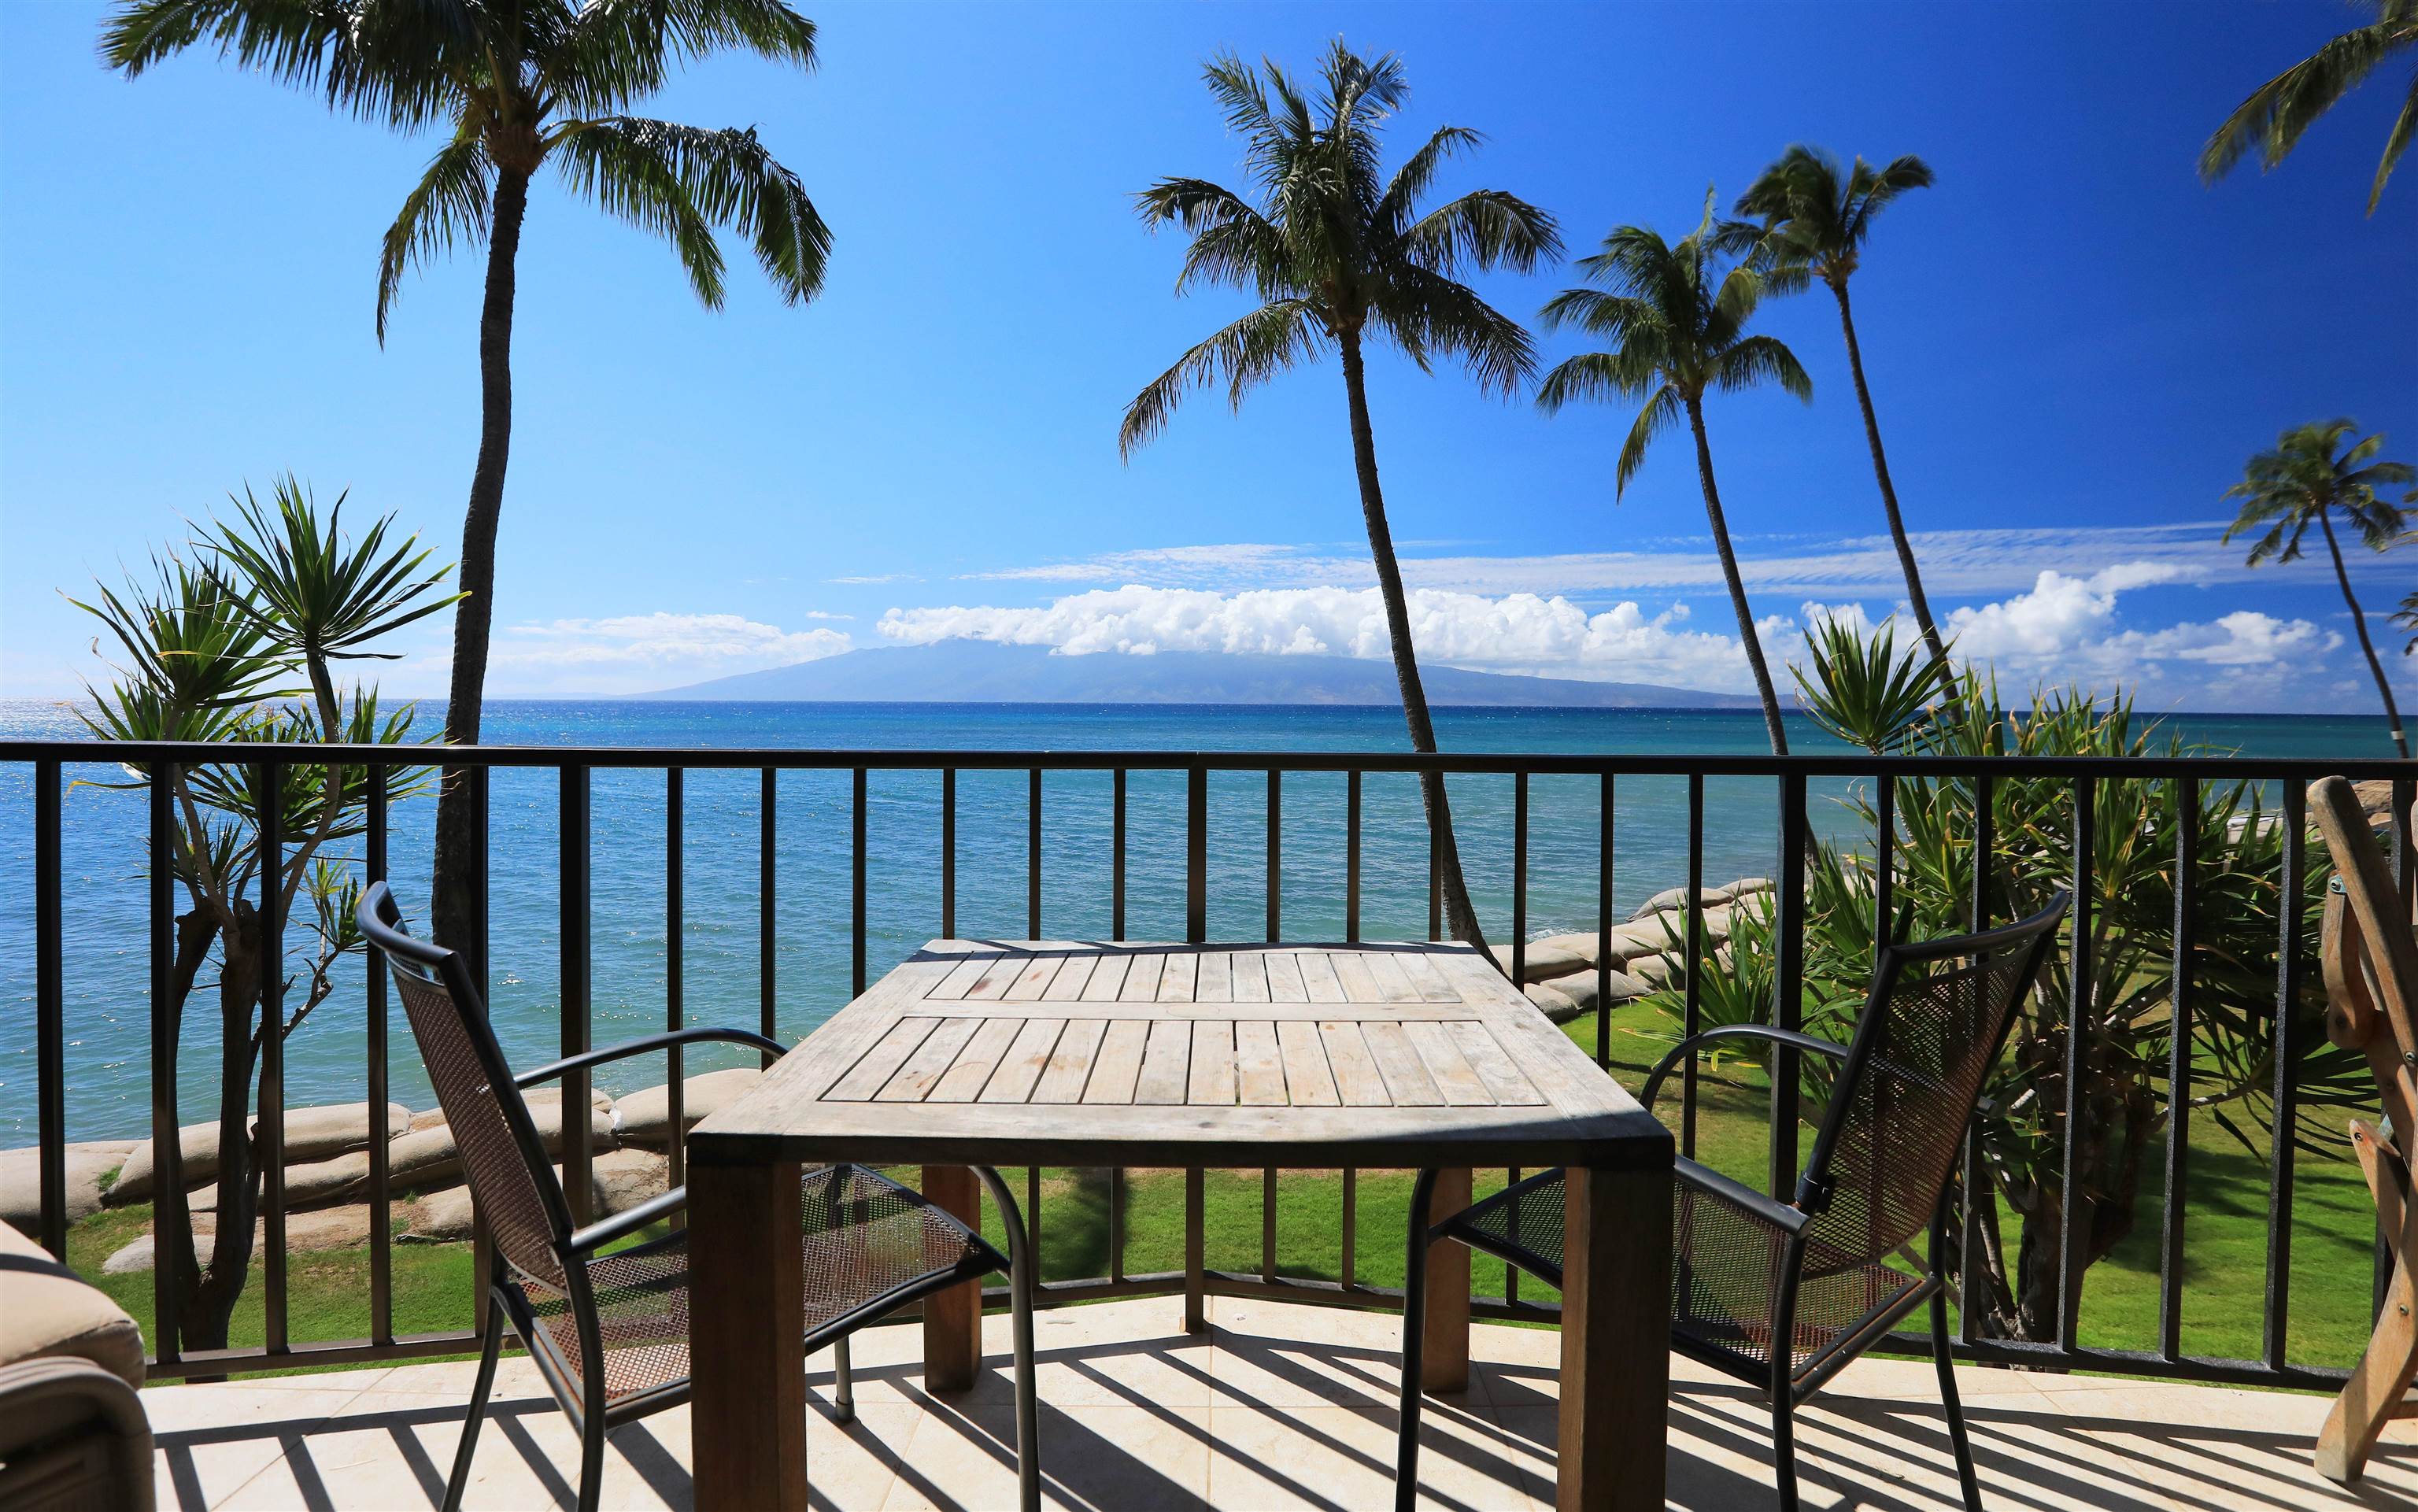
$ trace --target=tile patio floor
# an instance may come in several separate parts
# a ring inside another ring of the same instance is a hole
[[[1399,1321],[1380,1315],[1213,1298],[1209,1336],[1180,1335],[1178,1300],[1150,1299],[1046,1312],[1038,1321],[1044,1461],[1050,1506],[1109,1512],[1205,1507],[1350,1512],[1390,1506]],[[2399,1423],[2358,1492],[2333,1488],[2310,1470],[2306,1449],[2325,1412],[2322,1397],[1964,1368],[1959,1371],[1989,1506],[2017,1512],[2083,1508],[2270,1512],[2304,1507],[2418,1507],[2418,1429]],[[452,1362],[145,1390],[156,1438],[162,1507],[402,1509],[435,1506],[452,1457],[473,1365]],[[940,1399],[922,1391],[914,1324],[868,1329],[856,1342],[859,1421],[844,1428],[829,1420],[827,1369],[811,1378],[810,1476],[817,1506],[835,1512],[1013,1506],[1014,1480],[1004,1318],[986,1319],[990,1368],[972,1391]],[[1478,1325],[1468,1393],[1431,1403],[1421,1504],[1454,1512],[1552,1506],[1555,1333]],[[1923,1512],[1960,1505],[1930,1365],[1870,1360],[1852,1367],[1799,1417],[1800,1463],[1807,1508]],[[1669,1505],[1745,1512],[1776,1504],[1768,1466],[1768,1418],[1747,1389],[1675,1358],[1670,1416]],[[526,1360],[507,1355],[480,1447],[468,1507],[528,1509],[572,1505],[577,1443]],[[687,1408],[618,1430],[606,1454],[606,1509],[689,1506]]]

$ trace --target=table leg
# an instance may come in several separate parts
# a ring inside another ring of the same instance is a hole
[[[1424,1306],[1424,1342],[1421,1364],[1421,1388],[1430,1393],[1456,1393],[1467,1390],[1469,1367],[1471,1273],[1470,1250],[1463,1245],[1446,1241],[1430,1247]],[[1472,1172],[1468,1168],[1438,1169],[1432,1194],[1430,1222],[1437,1225],[1469,1206],[1472,1193]]]
[[[1568,1171],[1558,1439],[1558,1509],[1566,1512],[1659,1512],[1664,1505],[1669,1344],[1670,1171],[1667,1166],[1633,1171]]]
[[[801,1169],[795,1162],[756,1166],[693,1165],[688,1172],[693,1392],[691,1411],[696,1507],[698,1512],[807,1512]]]
[[[979,1280],[969,1280],[927,1297],[922,1305],[926,1389],[936,1392],[964,1391],[973,1386],[980,1366],[981,1288]],[[922,1174],[923,1196],[935,1206],[978,1230],[980,1221],[980,1197],[976,1175],[970,1168],[956,1166],[925,1166]]]

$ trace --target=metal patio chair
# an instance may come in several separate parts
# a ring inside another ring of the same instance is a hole
[[[761,1035],[733,1029],[687,1028],[573,1056],[516,1076],[506,1063],[475,987],[456,952],[408,935],[385,883],[366,890],[358,911],[362,934],[387,956],[432,1082],[459,1146],[466,1177],[501,1262],[494,1266],[480,1367],[443,1504],[447,1512],[459,1508],[508,1321],[582,1438],[579,1512],[597,1508],[606,1433],[620,1426],[690,1398],[685,1229],[609,1251],[606,1247],[677,1215],[687,1203],[682,1187],[577,1229],[521,1091],[578,1069],[697,1041],[732,1041],[779,1055],[786,1047]],[[1032,1318],[1033,1271],[1019,1213],[996,1170],[979,1170],[1004,1219],[1009,1257],[912,1190],[862,1166],[836,1164],[803,1172],[800,1236],[805,1258],[807,1351],[834,1348],[835,1418],[853,1418],[848,1336],[895,1309],[949,1287],[1003,1270],[1012,1276],[1018,1459],[1036,1464]],[[1023,1475],[1028,1512],[1038,1477]]]
[[[1775,1469],[1783,1509],[1798,1507],[1792,1425],[1795,1409],[1918,1306],[1930,1302],[1933,1350],[1965,1503],[1978,1512],[1980,1498],[1948,1350],[1945,1278],[1937,1269],[1952,1179],[1982,1087],[2071,900],[2063,893],[2036,915],[1999,929],[1880,950],[1867,1001],[1848,1045],[1752,1023],[1716,1027],[1683,1041],[1649,1074],[1641,1099],[1650,1111],[1665,1076],[1706,1043],[1753,1037],[1839,1062],[1829,1099],[1793,1201],[1785,1203],[1686,1158],[1675,1161],[1672,1300],[1674,1350],[1766,1390],[1772,1408]],[[1428,1219],[1436,1172],[1423,1170],[1414,1187],[1411,1222],[1397,1504],[1405,1512],[1416,1503],[1423,1308],[1429,1244],[1450,1238],[1561,1286],[1565,1203],[1564,1172],[1554,1168],[1509,1186],[1431,1227]],[[1920,1273],[1891,1263],[1898,1251],[1928,1226],[1932,1254]]]

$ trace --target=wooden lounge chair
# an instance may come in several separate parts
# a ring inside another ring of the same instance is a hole
[[[1650,1109],[1667,1074],[1707,1043],[1751,1037],[1838,1062],[1832,1094],[1793,1200],[1785,1203],[1683,1157],[1674,1164],[1672,1349],[1763,1389],[1772,1411],[1776,1481],[1783,1512],[1798,1507],[1793,1444],[1793,1413],[1832,1376],[1926,1302],[1944,1412],[1967,1508],[1979,1512],[1980,1495],[1948,1351],[1945,1281],[1938,1265],[1955,1167],[1987,1076],[2071,902],[2063,893],[2031,918],[1989,931],[1880,950],[1867,1001],[1848,1045],[1758,1024],[1723,1025],[1685,1040],[1652,1070],[1640,1099]],[[1421,1172],[1412,1196],[1397,1493],[1400,1512],[1416,1504],[1425,1274],[1430,1245],[1449,1238],[1561,1285],[1566,1173],[1556,1168],[1510,1186],[1430,1227],[1435,1171]],[[1928,1227],[1932,1256],[1921,1272],[1894,1263],[1899,1249]]]
[[[2380,847],[2349,781],[2330,776],[2308,788],[2309,803],[2337,871],[2326,900],[2322,946],[2329,1038],[2336,1045],[2364,1052],[2375,1077],[2385,1119],[2381,1126],[2352,1119],[2349,1132],[2395,1260],[2391,1280],[2369,1343],[2328,1414],[2314,1454],[2318,1470],[2340,1484],[2357,1481],[2388,1420],[2413,1413],[2404,1402],[2418,1367],[2418,1204],[2410,1200],[2412,1138],[2418,1123],[2418,955],[2408,903],[2399,896]]]
[[[778,1055],[787,1047],[748,1031],[699,1028],[659,1034],[577,1055],[515,1076],[504,1060],[472,981],[455,952],[407,934],[385,882],[365,891],[358,913],[364,937],[387,956],[436,1092],[461,1144],[465,1174],[497,1251],[479,1371],[443,1505],[459,1508],[507,1321],[582,1438],[578,1512],[597,1512],[604,1447],[611,1428],[690,1400],[687,1230],[612,1247],[683,1213],[687,1192],[681,1187],[576,1230],[521,1091],[577,1069],[705,1039],[744,1044]],[[803,1172],[799,1236],[804,1254],[806,1349],[834,1348],[834,1417],[853,1417],[847,1340],[854,1331],[915,1300],[1012,1266],[983,1236],[908,1188],[865,1167],[835,1164]],[[1030,1286],[1012,1288],[1019,1456],[1035,1457]],[[1006,1215],[1016,1209],[995,1169],[977,1170]],[[1026,1243],[1012,1215],[1006,1227],[1012,1253]]]

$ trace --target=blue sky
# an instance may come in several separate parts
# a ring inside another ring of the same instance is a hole
[[[2192,167],[2205,134],[2248,89],[2356,19],[2341,6],[1298,5],[815,5],[823,63],[811,75],[730,58],[694,68],[649,109],[699,125],[751,125],[801,176],[837,236],[828,293],[785,309],[735,246],[726,311],[700,310],[667,252],[541,179],[521,251],[513,464],[500,545],[493,694],[558,695],[660,687],[853,648],[972,634],[1085,649],[1378,648],[1337,370],[1328,363],[1277,380],[1235,416],[1204,394],[1128,466],[1114,447],[1119,412],[1136,389],[1241,305],[1226,295],[1171,296],[1182,240],[1142,231],[1129,195],[1163,174],[1237,179],[1237,148],[1198,82],[1201,58],[1224,47],[1307,65],[1327,37],[1402,53],[1414,85],[1394,156],[1448,121],[1490,135],[1442,188],[1504,187],[1553,210],[1576,253],[1625,221],[1685,232],[1713,182],[1726,200],[1792,141],[1877,158],[1919,151],[1939,176],[1884,218],[1855,287],[1867,367],[1936,606],[2009,680],[2136,685],[2153,707],[2366,710],[2374,697],[2320,565],[2243,572],[2215,540],[2243,459],[2289,423],[2349,414],[2418,458],[2418,167],[2361,215],[2401,76],[2381,76],[2319,125],[2283,169],[2202,187]],[[290,469],[454,551],[476,435],[477,254],[411,280],[381,350],[371,328],[376,242],[435,145],[331,116],[318,100],[197,55],[129,84],[94,61],[99,8],[59,2],[0,8],[0,694],[61,695],[90,670],[92,625],[55,593],[118,572],[241,485]],[[1428,656],[1470,666],[1739,689],[1745,678],[1686,448],[1666,443],[1615,508],[1610,476],[1627,409],[1539,415],[1387,357],[1371,366],[1378,454]],[[1819,606],[1886,616],[1898,597],[1832,307],[1820,296],[1767,307],[1761,326],[1793,344],[1817,385],[1810,408],[1776,393],[1720,397],[1707,412],[1716,465],[1754,602],[1783,656]],[[398,637],[390,692],[442,690],[443,621]],[[2418,578],[2418,551],[2357,563],[2356,586],[2380,612]],[[1487,297],[1524,319],[1570,274],[1488,279]]]

